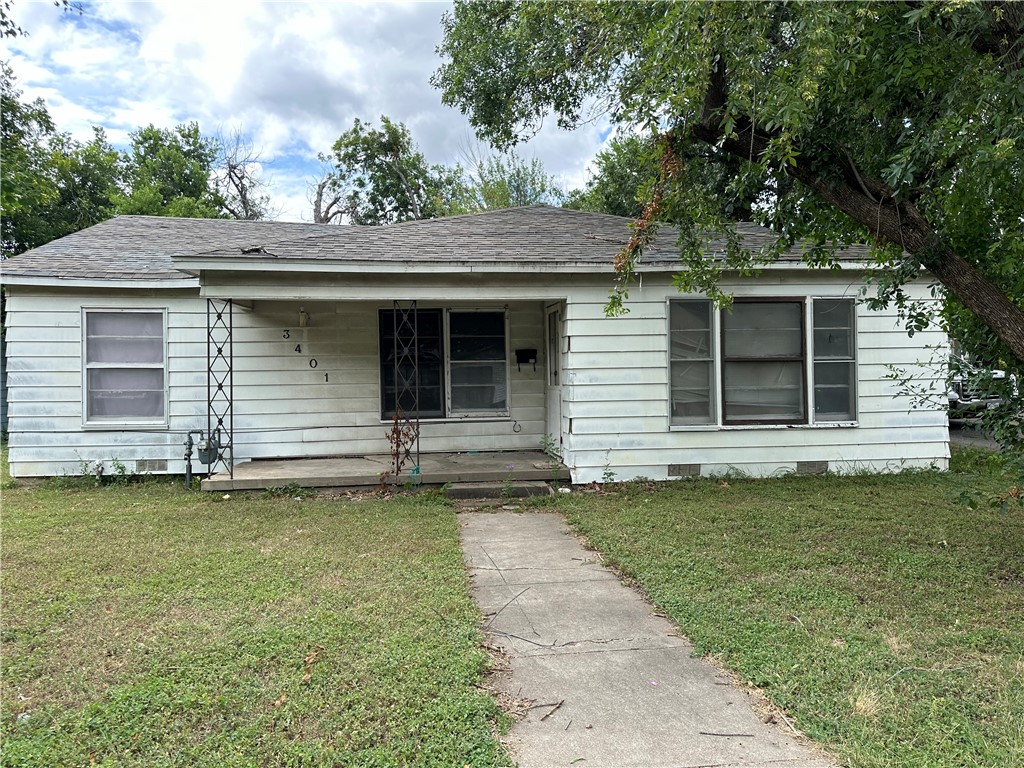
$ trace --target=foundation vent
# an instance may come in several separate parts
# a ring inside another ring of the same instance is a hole
[[[167,459],[141,459],[136,461],[136,467],[135,471],[138,473],[157,472],[167,472]]]
[[[675,464],[673,465],[668,465],[668,471],[667,473],[669,477],[699,477],[701,473],[701,464]]]
[[[801,475],[815,475],[828,473],[829,468],[829,463],[826,461],[805,461],[801,462],[797,462],[796,469],[796,474]]]

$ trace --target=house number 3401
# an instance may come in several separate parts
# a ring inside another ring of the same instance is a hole
[[[310,358],[308,362],[310,368],[315,370],[318,366],[318,360],[315,358]],[[283,329],[282,338],[286,340],[290,339],[290,329]],[[302,354],[302,347],[301,343],[294,346],[294,352],[298,354]],[[329,382],[329,374],[324,372],[324,378],[325,382]]]

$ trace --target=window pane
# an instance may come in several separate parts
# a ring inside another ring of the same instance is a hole
[[[87,336],[124,336],[162,338],[163,334],[163,313],[131,312],[98,312],[88,311],[87,316]]]
[[[710,301],[671,301],[670,306],[670,326],[672,330],[706,330],[710,328]]]
[[[853,335],[850,329],[826,329],[816,328],[814,332],[814,355],[815,359],[830,358],[839,358],[848,359],[853,357]]]
[[[843,328],[852,328],[854,303],[852,299],[815,299],[813,309],[814,327]]]
[[[700,424],[713,422],[711,390],[711,362],[673,362],[671,366],[672,424]]]
[[[726,357],[802,357],[803,340],[802,305],[797,302],[736,302],[730,311],[723,312],[723,337],[724,353]]]
[[[740,421],[796,421],[804,419],[804,403],[802,362],[727,362],[723,367],[724,384],[723,392],[725,416],[727,420]]]
[[[451,311],[449,318],[450,332],[452,336],[473,336],[477,335],[490,336],[504,336],[505,330],[505,317],[503,312],[461,312]]]
[[[849,421],[854,419],[854,409],[853,396],[856,391],[854,385],[855,367],[852,362],[815,362],[814,371],[815,379],[814,394],[815,418],[822,421]]]
[[[90,337],[87,342],[87,363],[136,363],[143,364],[154,363],[158,364],[163,362],[163,338],[150,339],[146,338],[114,337]]]
[[[487,360],[505,360],[505,316],[503,312],[451,312],[449,316],[450,334],[450,353],[452,361]]]
[[[505,361],[490,363],[451,363],[451,407],[453,412],[505,411],[507,407],[506,366]]]
[[[88,389],[88,418],[162,418],[164,414],[164,373],[162,369],[126,369],[104,368],[89,370],[87,375]]]
[[[125,312],[87,312],[86,317],[86,363],[162,363],[164,354],[163,339],[163,313]]]
[[[670,303],[671,359],[710,359],[712,354],[711,348],[710,301],[674,301]]]
[[[489,360],[505,360],[505,342],[504,337],[482,336],[471,337],[465,336],[457,337],[452,335],[450,343],[451,357],[453,361]]]

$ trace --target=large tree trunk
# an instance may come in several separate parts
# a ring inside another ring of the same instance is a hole
[[[814,191],[826,201],[866,227],[874,237],[894,244],[910,255],[945,287],[947,291],[985,323],[1011,350],[1018,359],[1024,362],[1024,311],[1008,298],[1005,292],[946,244],[910,202],[897,202],[886,184],[860,172],[851,158],[833,151],[832,169],[840,172],[842,178],[827,178],[811,166],[803,156],[798,157],[796,164],[786,166],[787,174]],[[721,116],[727,91],[724,71],[719,67],[713,72],[702,118],[693,129],[693,135],[704,142],[719,146],[742,159],[755,159],[767,152],[770,136],[750,122],[722,141]]]

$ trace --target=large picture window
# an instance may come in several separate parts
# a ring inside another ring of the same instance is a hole
[[[807,302],[803,299],[753,300],[737,299],[729,310],[716,314],[711,301],[700,299],[682,299],[669,302],[670,419],[672,425],[718,425],[797,424],[846,422],[856,420],[856,364],[855,303],[848,299],[812,299],[809,330],[806,326]]]
[[[411,386],[403,388],[400,405],[405,413],[423,418],[436,418],[477,416],[492,417],[508,414],[508,353],[506,312],[418,309],[415,325],[398,318],[397,333],[395,311],[382,309],[379,316],[379,337],[382,418],[393,418],[396,403],[395,368],[397,358],[399,380],[409,382]],[[419,406],[417,411],[413,393],[418,370]],[[402,353],[415,347],[417,361],[413,362],[412,355]]]
[[[85,336],[85,420],[90,423],[165,423],[166,412],[164,335],[165,319],[163,311],[114,311],[86,310],[84,314]]]

